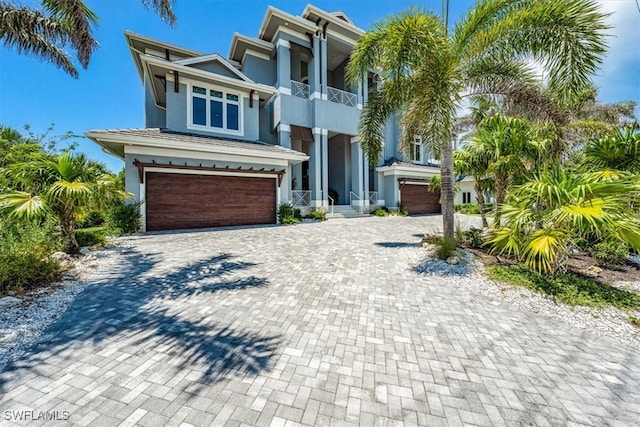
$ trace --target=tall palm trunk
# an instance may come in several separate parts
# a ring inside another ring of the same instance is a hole
[[[62,211],[60,217],[60,224],[62,233],[64,248],[65,252],[72,254],[77,253],[79,249],[79,245],[76,239],[75,234],[76,223],[73,206],[66,205],[62,207]]]
[[[453,240],[455,231],[454,224],[454,174],[453,151],[451,139],[441,142],[441,192],[443,224],[443,238]]]
[[[501,214],[502,206],[506,198],[508,185],[508,177],[496,176],[495,179],[496,192],[495,215],[494,224],[499,225],[500,223]]]
[[[476,197],[482,221],[483,228],[488,228],[488,222],[486,218],[485,203],[485,199],[483,190],[480,185],[479,182],[481,178],[478,176],[474,176],[474,182],[475,180],[474,188],[476,193]]]

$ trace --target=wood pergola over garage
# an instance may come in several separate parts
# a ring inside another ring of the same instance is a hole
[[[205,136],[154,128],[92,131],[88,136],[125,160],[127,191],[133,193],[141,204],[141,214],[144,231],[150,231],[277,223],[276,207],[283,196],[287,196],[291,165],[307,160],[308,156],[293,150],[256,141],[244,141]]]

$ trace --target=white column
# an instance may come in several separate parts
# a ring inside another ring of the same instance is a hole
[[[328,207],[328,150],[328,130],[323,128],[321,137],[322,151],[322,191],[323,189],[322,198],[322,206]]]
[[[362,200],[364,201],[364,205],[369,206],[369,166],[368,157],[363,153],[362,157],[363,161],[363,196]]]
[[[352,170],[352,187],[351,191],[360,197],[359,201],[354,201],[354,204],[361,205],[363,202],[363,188],[364,184],[363,175],[363,157],[362,150],[358,141],[357,137],[351,137],[351,148]]]

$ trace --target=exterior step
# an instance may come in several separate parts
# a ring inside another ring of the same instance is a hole
[[[368,217],[370,215],[367,213],[362,213],[354,207],[347,205],[337,205],[333,207],[333,215],[330,208],[327,214],[327,219],[348,218]]]

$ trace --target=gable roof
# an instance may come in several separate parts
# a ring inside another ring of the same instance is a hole
[[[147,37],[127,30],[124,34],[139,75],[142,81],[144,78],[144,69],[141,61],[139,57],[140,54],[150,54],[149,51],[156,51],[161,54],[156,56],[166,58],[183,59],[196,57],[204,55],[196,51],[158,40]]]
[[[166,103],[166,97],[164,84],[162,78],[166,80],[165,75],[170,74],[176,75],[176,71],[180,77],[191,78],[205,83],[220,84],[238,90],[247,92],[254,90],[261,98],[268,98],[273,95],[276,91],[274,87],[255,82],[245,77],[245,79],[238,79],[200,69],[179,63],[165,60],[156,56],[143,54],[138,54],[144,70],[150,78],[149,79],[151,88],[155,102],[159,106],[164,107]]]
[[[267,10],[259,31],[258,38],[271,42],[277,31],[278,27],[285,25],[290,29],[304,34],[307,32],[314,33],[318,29],[315,23],[301,17],[295,16],[276,8],[270,5]]]
[[[228,56],[232,60],[241,62],[246,51],[250,49],[266,55],[271,55],[274,48],[274,44],[255,37],[251,37],[235,32],[233,36]]]
[[[341,11],[335,12],[327,12],[311,4],[307,4],[302,14],[302,17],[313,22],[319,22],[324,21],[330,23],[327,28],[331,32],[337,33],[351,40],[357,41],[365,32],[364,30],[358,27],[349,19],[345,13]]]
[[[174,63],[182,65],[193,65],[213,61],[219,62],[223,67],[240,78],[240,79],[250,83],[254,83],[252,80],[236,68],[224,58],[216,52],[212,54],[206,55],[184,59],[182,60],[173,61]]]

